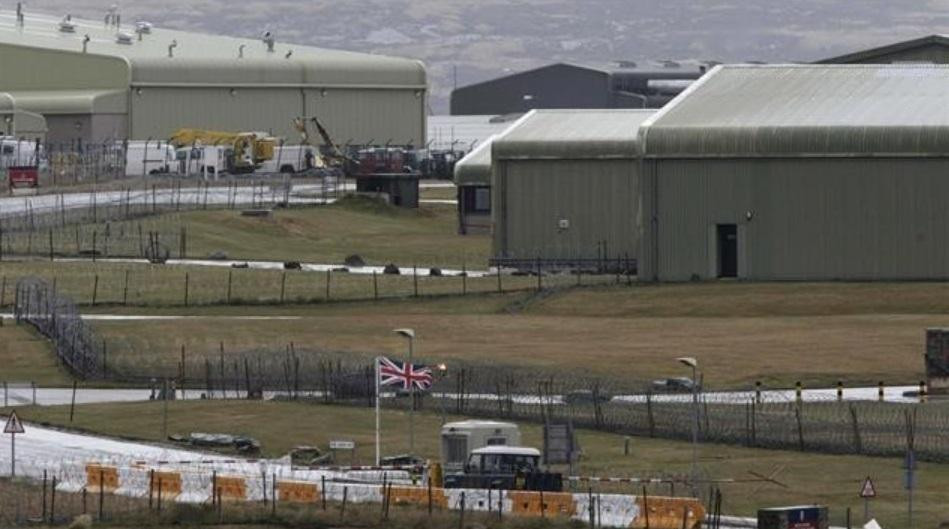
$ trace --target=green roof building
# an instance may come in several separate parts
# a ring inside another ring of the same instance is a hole
[[[152,27],[145,23],[118,25],[115,16],[105,22],[0,11],[0,116],[39,114],[46,119],[47,137],[51,142],[100,141],[115,139],[164,139],[180,128],[201,128],[231,131],[265,131],[297,142],[299,135],[289,122],[297,116],[318,116],[338,143],[408,145],[425,145],[426,71],[421,61],[315,48],[279,42],[268,33],[258,40],[205,35]],[[5,121],[8,133],[13,117]]]

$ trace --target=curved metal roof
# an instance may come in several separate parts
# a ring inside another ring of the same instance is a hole
[[[684,157],[837,156],[946,156],[949,152],[949,66],[909,64],[888,65],[748,65],[718,66],[642,125],[645,156]]]
[[[655,113],[655,109],[586,109],[564,110],[533,110],[493,142],[492,155],[493,159],[588,159],[607,158],[618,159],[635,158],[639,156],[639,125]]]
[[[490,185],[491,181],[491,170],[492,162],[491,155],[492,143],[498,135],[492,135],[484,140],[473,150],[456,163],[454,167],[454,183],[459,186],[482,185]]]
[[[139,40],[132,23],[120,28],[134,37],[129,44],[117,43],[117,28],[107,26],[100,22],[71,18],[75,27],[73,32],[59,31],[60,17],[26,14],[23,27],[16,25],[16,14],[6,10],[0,14],[0,45],[32,47],[82,54],[84,37],[88,34],[87,54],[121,58],[131,66],[131,82],[138,85],[159,84],[315,85],[332,86],[399,86],[424,89],[426,84],[425,65],[416,60],[303,46],[278,41],[272,53],[262,40],[198,34],[161,28],[153,28]]]

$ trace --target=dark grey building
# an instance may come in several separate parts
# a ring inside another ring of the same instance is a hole
[[[451,115],[461,115],[522,113],[533,109],[628,108],[660,108],[688,86],[693,81],[704,74],[708,66],[703,63],[681,63],[666,61],[661,63],[641,66],[631,62],[621,62],[612,67],[598,67],[559,63],[455,89],[451,96]]]
[[[941,35],[930,35],[920,38],[898,42],[817,61],[818,64],[879,64],[902,63],[923,63],[944,64],[949,63],[949,37]]]

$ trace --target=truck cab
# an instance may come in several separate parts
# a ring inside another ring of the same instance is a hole
[[[529,490],[562,491],[562,475],[549,473],[540,466],[541,455],[538,449],[527,447],[495,445],[473,450],[464,466],[463,471],[444,475],[444,488],[482,488],[512,490]]]

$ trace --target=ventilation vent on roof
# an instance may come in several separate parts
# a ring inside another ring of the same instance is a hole
[[[142,34],[151,34],[153,26],[152,24],[146,21],[137,21],[135,24],[135,29],[137,33]]]
[[[634,61],[628,60],[617,60],[616,63],[619,68],[636,68],[638,64]]]
[[[116,34],[116,42],[120,44],[129,45],[133,44],[134,36],[132,33],[121,31]]]
[[[275,40],[276,42],[275,34],[271,31],[268,30],[263,32],[261,36],[262,41],[267,45],[267,52],[274,52]]]
[[[678,68],[682,65],[676,61],[670,60],[662,60],[661,63],[663,67],[668,68]]]
[[[76,28],[76,24],[71,20],[71,15],[67,14],[62,20],[59,24],[59,31],[66,33],[74,33]]]

